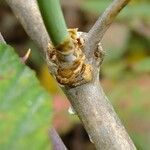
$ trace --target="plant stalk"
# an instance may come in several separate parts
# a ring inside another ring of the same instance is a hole
[[[65,42],[65,41],[69,39],[69,34],[68,34],[66,25],[62,12],[60,5],[59,0],[37,0],[41,14],[45,24],[47,30],[49,35],[50,35],[52,42],[54,45],[56,47],[61,44]]]

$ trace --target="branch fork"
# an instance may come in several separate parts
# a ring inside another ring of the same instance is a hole
[[[63,85],[62,89],[68,98],[75,111],[83,123],[87,132],[92,139],[97,149],[110,150],[134,150],[136,149],[132,141],[117,116],[113,108],[110,104],[107,98],[104,93],[99,80],[99,66],[102,62],[103,58],[103,53],[101,48],[99,44],[104,34],[112,22],[119,12],[130,0],[114,0],[110,6],[106,9],[102,15],[88,33],[87,33],[85,38],[81,35],[79,39],[81,41],[81,36],[85,39],[85,43],[79,45],[78,36],[79,32],[74,32],[77,34],[69,34],[72,36],[72,40],[75,35],[75,40],[72,41],[76,43],[74,49],[70,49],[69,54],[62,52],[57,46],[68,37],[67,32],[63,32],[63,34],[59,34],[59,41],[53,41],[56,48],[55,50],[52,45],[48,43],[50,40],[42,20],[41,15],[37,6],[37,0],[6,0],[9,5],[12,9],[24,27],[27,32],[30,36],[36,43],[40,47],[44,54],[46,53],[46,58],[50,71],[60,84],[60,86]],[[62,27],[66,28],[64,22],[60,24],[57,28],[61,30],[56,30],[56,25],[60,19],[56,17],[55,21],[53,20],[53,28],[52,32],[61,31],[57,33],[62,33],[62,28]],[[48,13],[46,13],[51,19],[51,14],[50,10],[54,11],[54,1],[56,5],[58,1],[51,0],[52,5],[45,5],[46,9]],[[59,14],[62,20],[62,14],[59,13]],[[44,5],[43,1],[38,1]],[[54,13],[55,16],[58,13]]]
[[[85,55],[82,50],[84,46],[84,41],[82,37],[78,35],[77,29],[69,29],[68,31],[74,46],[73,49],[70,49],[70,47],[63,44],[59,45],[59,49],[57,46],[56,48],[50,43],[49,42],[47,52],[46,54],[47,62],[51,71],[51,73],[57,80],[61,85],[63,85],[71,87],[80,86],[78,85],[84,84],[91,81],[92,79],[92,67],[91,65],[87,63]],[[70,56],[74,56],[73,60],[72,58],[73,57],[69,58]]]
[[[104,59],[105,55],[105,51],[104,51],[101,43],[99,41],[97,48],[94,52],[94,56],[96,63],[96,67],[99,69]]]

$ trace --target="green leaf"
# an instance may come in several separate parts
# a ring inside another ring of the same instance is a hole
[[[0,44],[0,150],[27,150],[50,149],[50,143],[49,139],[48,134],[49,125],[51,117],[50,111],[51,105],[50,101],[51,99],[44,89],[40,86],[39,82],[36,77],[35,73],[29,68],[22,63],[21,62],[19,57],[15,54],[14,49],[9,46],[4,44]]]

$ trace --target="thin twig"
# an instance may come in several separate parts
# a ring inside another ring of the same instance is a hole
[[[92,55],[93,53],[94,52],[96,48],[98,43],[100,42],[104,35],[107,30],[115,18],[122,9],[128,4],[130,0],[114,0],[110,6],[108,6],[104,12],[98,19],[94,25],[90,30],[88,33],[88,35],[86,41],[86,45],[85,49],[88,56],[91,57],[91,53]]]
[[[53,150],[67,150],[67,149],[62,140],[59,136],[56,130],[54,129],[56,128],[51,128],[50,131],[50,137],[52,141],[53,145]]]
[[[47,32],[45,27],[40,13],[38,8],[36,0],[6,0],[6,1],[12,9],[14,13],[19,20],[23,26],[25,30],[30,37],[37,45],[41,50],[42,51],[46,51],[47,49],[48,41],[49,43],[50,39]]]
[[[0,43],[6,43],[2,35],[1,34],[0,32]]]

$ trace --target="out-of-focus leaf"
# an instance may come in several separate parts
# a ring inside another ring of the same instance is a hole
[[[150,73],[150,57],[147,57],[145,58],[140,61],[139,60],[136,64],[135,63],[133,67],[134,71],[141,73],[145,72]]]
[[[40,85],[38,80],[37,80],[34,72],[26,66],[22,64],[19,57],[15,53],[13,49],[9,46],[0,43],[0,149],[3,150],[27,150],[27,149],[31,150],[50,149],[50,143],[48,135],[49,122],[51,118],[50,111],[50,106],[51,106],[50,102],[51,98],[49,96]]]
[[[124,9],[120,14],[119,17],[122,18],[133,18],[137,17],[136,18],[140,17],[144,18],[149,19],[150,15],[150,11],[149,7],[150,3],[148,2],[140,2],[138,3],[132,3],[130,4],[125,8]],[[98,14],[104,11],[106,7],[107,7],[111,4],[112,0],[87,0],[81,3],[82,4],[81,7],[86,10],[94,13]]]

